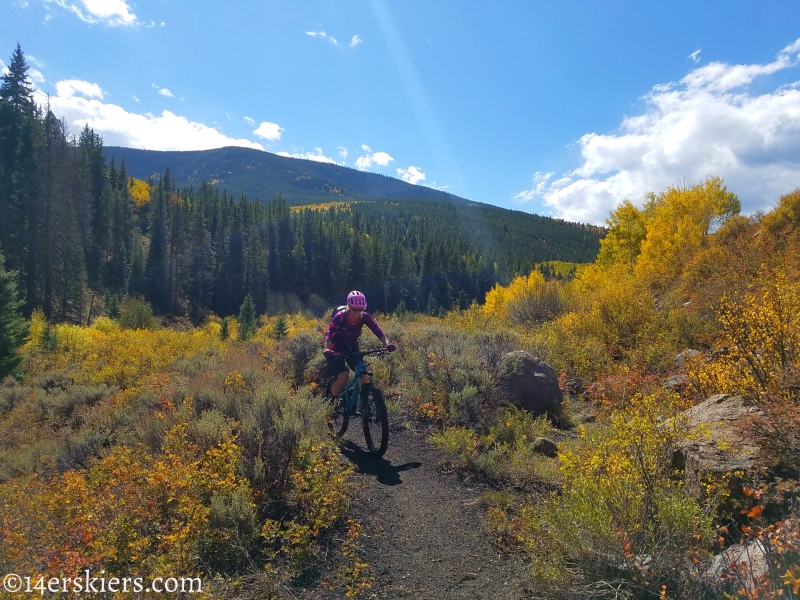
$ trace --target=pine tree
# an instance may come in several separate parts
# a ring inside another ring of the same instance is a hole
[[[110,215],[110,187],[107,187],[107,177],[101,137],[86,125],[80,134],[79,147],[83,156],[84,176],[89,189],[89,212],[91,239],[87,255],[87,266],[90,287],[98,288],[102,283],[104,263],[109,251]]]
[[[238,328],[239,338],[243,340],[247,340],[255,334],[256,330],[256,317],[255,306],[252,297],[248,294],[244,299],[239,312],[239,326]]]
[[[17,352],[25,341],[28,333],[28,327],[27,323],[18,311],[22,303],[17,299],[15,279],[17,274],[4,270],[4,257],[0,252],[0,379],[12,373],[22,360],[22,356]]]
[[[222,321],[220,332],[220,339],[225,342],[229,337],[230,334],[229,329],[229,322],[228,317],[224,317]]]
[[[119,298],[116,294],[111,294],[106,296],[105,305],[106,314],[109,318],[114,319],[119,319],[120,315],[120,309]]]
[[[31,85],[27,77],[28,68],[19,44],[11,58],[10,65],[0,84],[0,216],[0,242],[7,256],[10,269],[18,272],[21,287],[25,296],[24,310],[28,315],[34,307],[42,303],[42,289],[41,274],[37,268],[41,253],[41,244],[39,228],[42,215],[38,154],[42,144],[43,132],[42,120],[33,98]]]
[[[58,338],[56,330],[49,320],[45,320],[44,325],[40,334],[39,339],[40,346],[43,352],[50,354],[54,353],[56,351],[58,344]]]
[[[146,295],[153,304],[163,311],[168,308],[167,265],[168,254],[167,243],[167,195],[163,179],[158,185],[150,215],[151,219],[150,228],[151,240],[146,269]]]
[[[213,275],[215,258],[211,242],[211,234],[208,230],[204,210],[205,193],[194,206],[189,218],[189,225],[191,229],[189,246],[191,255],[190,270],[190,278],[191,284],[189,296],[189,304],[191,312],[193,318],[198,318],[200,311],[211,307],[213,287]]]
[[[118,174],[114,167],[113,157],[109,175],[112,220],[110,240],[110,259],[106,266],[106,283],[108,288],[119,294],[123,294],[127,291],[131,273],[133,259],[132,254],[134,225],[133,216],[133,207],[129,192],[127,173],[124,160]]]
[[[36,108],[35,102],[33,98],[33,87],[28,78],[28,72],[29,68],[25,60],[24,55],[19,44],[18,44],[12,55],[7,73],[2,76],[2,83],[0,87],[0,98],[7,103],[19,118],[33,114]]]
[[[285,315],[282,314],[278,316],[273,327],[272,337],[277,340],[283,339],[287,336],[288,332],[288,326],[287,321]]]

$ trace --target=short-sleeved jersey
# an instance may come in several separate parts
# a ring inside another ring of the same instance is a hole
[[[358,340],[361,334],[363,325],[366,325],[379,339],[383,339],[384,333],[368,312],[363,312],[360,319],[354,324],[349,322],[348,311],[342,311],[335,314],[329,325],[325,340],[331,342],[333,350],[341,352],[358,351]]]

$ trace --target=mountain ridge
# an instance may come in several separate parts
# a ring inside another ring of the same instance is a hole
[[[146,150],[105,145],[103,152],[108,162],[113,157],[118,166],[124,159],[128,175],[141,179],[162,176],[168,166],[175,183],[180,187],[198,186],[203,180],[236,195],[243,193],[249,198],[267,202],[281,194],[289,205],[314,204],[342,200],[369,199],[429,199],[468,203],[473,201],[439,190],[424,186],[411,184],[395,178],[379,174],[360,171],[348,167],[304,159],[282,156],[269,152],[234,146],[208,150],[182,151],[168,151]]]

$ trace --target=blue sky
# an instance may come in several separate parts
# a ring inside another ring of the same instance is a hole
[[[800,4],[794,1],[725,2],[521,1],[334,1],[35,0],[0,0],[0,58],[5,66],[18,41],[27,57],[41,102],[49,94],[52,108],[76,134],[87,121],[108,144],[163,150],[212,148],[236,144],[381,173],[483,202],[583,222],[601,223],[624,198],[641,205],[646,193],[719,175],[741,198],[746,213],[768,208],[800,183]]]

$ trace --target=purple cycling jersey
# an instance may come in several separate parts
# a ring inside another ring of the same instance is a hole
[[[348,314],[349,311],[342,311],[333,316],[324,341],[331,341],[332,349],[340,352],[357,351],[358,347],[358,340],[361,334],[363,325],[365,325],[381,340],[385,337],[383,332],[368,312],[363,312],[360,319],[354,324],[349,321]]]

